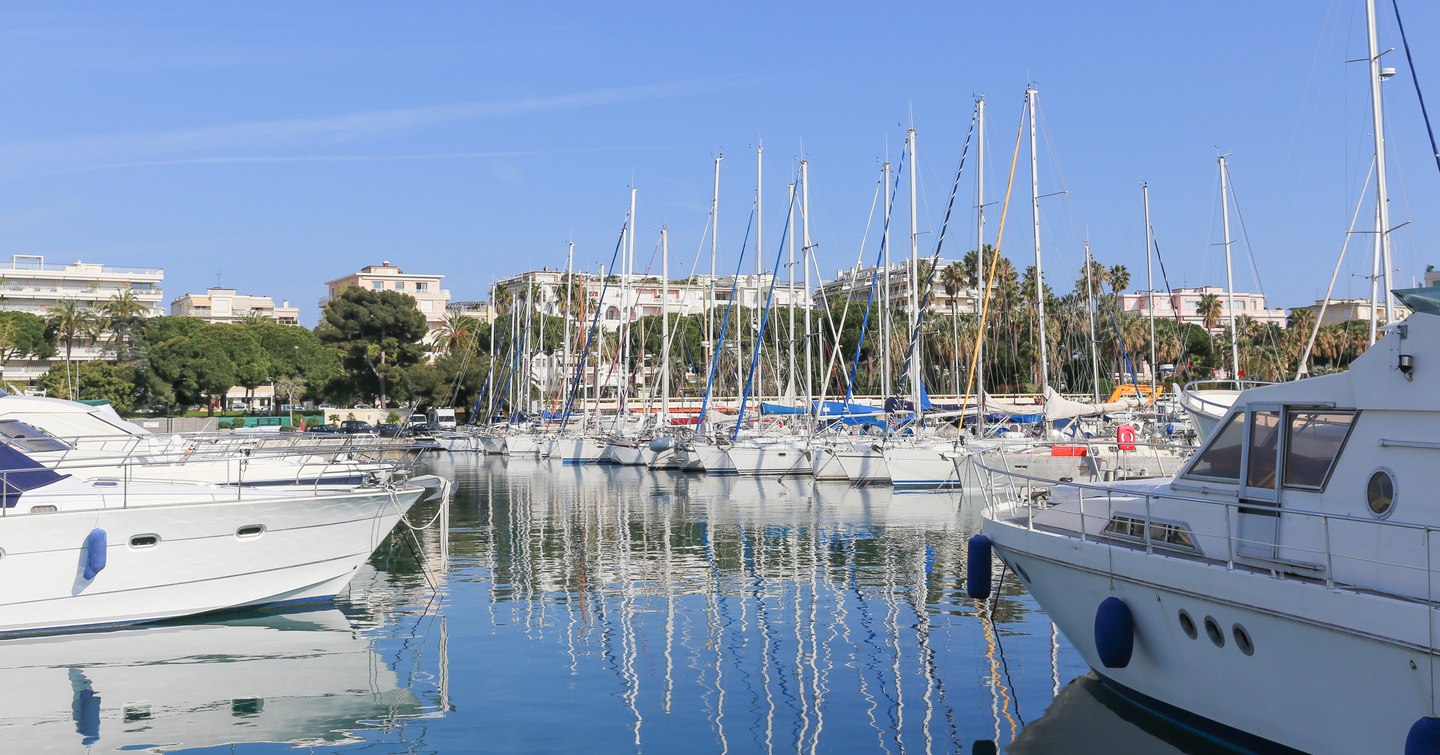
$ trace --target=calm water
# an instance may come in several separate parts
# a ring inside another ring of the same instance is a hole
[[[415,510],[410,519],[427,530],[393,534],[337,606],[292,613],[262,613],[103,634],[0,643],[0,751],[423,752],[1159,752],[1205,748],[1108,694],[1013,578],[1006,579],[992,615],[964,595],[965,541],[979,527],[979,506],[958,495],[906,494],[797,480],[742,480],[457,455],[431,466],[458,481],[445,535],[434,503]]]

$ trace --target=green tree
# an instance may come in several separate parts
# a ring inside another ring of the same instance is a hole
[[[44,320],[33,314],[13,311],[0,311],[0,365],[10,361],[28,357],[47,359],[54,355],[55,349],[53,342],[46,336],[46,326]]]
[[[341,387],[353,395],[373,395],[384,407],[388,402],[388,388],[399,382],[403,388],[404,370],[424,359],[424,346],[420,343],[427,331],[426,318],[418,311],[413,297],[392,291],[375,291],[350,286],[327,303],[316,334],[322,342],[333,346],[339,352]]]
[[[220,403],[231,388],[238,385],[252,389],[269,377],[269,359],[257,340],[241,325],[206,325],[187,335],[165,341],[150,352],[150,366],[160,380],[169,387],[176,401],[183,405],[207,403],[212,413],[216,404]]]
[[[61,367],[53,367],[39,378],[38,384],[50,396],[69,399],[103,399],[109,402],[116,411],[123,414],[133,411],[136,392],[136,372],[134,368],[126,365],[116,365],[101,361],[91,361],[80,364],[74,371],[73,378],[68,378],[65,369]],[[79,387],[72,392],[71,383]]]

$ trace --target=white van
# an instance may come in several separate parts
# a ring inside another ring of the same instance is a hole
[[[429,413],[430,422],[434,424],[438,429],[445,430],[456,429],[455,409],[451,408],[432,408]]]

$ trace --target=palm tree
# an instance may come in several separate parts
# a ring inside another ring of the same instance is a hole
[[[1118,264],[1111,267],[1106,277],[1111,286],[1112,292],[1116,295],[1129,288],[1131,275],[1125,265]]]
[[[68,299],[61,301],[51,308],[47,321],[48,326],[65,350],[66,376],[66,386],[71,398],[76,398],[77,389],[72,374],[72,360],[73,346],[78,338],[82,338],[87,331],[92,316],[89,310],[81,306],[76,300]]]
[[[1223,312],[1223,307],[1220,297],[1213,293],[1207,293],[1202,295],[1196,303],[1196,313],[1202,320],[1203,327],[1209,335],[1213,353],[1215,331]]]
[[[959,340],[958,295],[966,286],[966,271],[963,263],[955,262],[942,269],[940,273],[940,281],[950,303],[952,327],[951,360],[952,382],[955,395],[959,395],[960,391],[959,382]]]
[[[480,322],[474,317],[458,312],[450,312],[436,329],[434,335],[434,342],[444,353],[453,355],[461,350],[470,346],[477,336]]]
[[[126,289],[111,297],[101,308],[106,314],[115,319],[140,317],[144,315],[148,308],[135,294],[132,290]]]

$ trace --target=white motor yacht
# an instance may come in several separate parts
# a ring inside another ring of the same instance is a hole
[[[1385,329],[1385,335],[1343,373],[1248,389],[1239,395],[1208,440],[1173,480],[1059,485],[1047,497],[1024,494],[1028,478],[980,459],[977,463],[992,473],[982,533],[971,542],[969,592],[978,598],[991,592],[991,551],[1019,579],[1104,682],[1146,707],[1258,748],[1280,745],[1310,752],[1433,752],[1440,747],[1440,589],[1435,578],[1440,550],[1440,513],[1427,498],[1440,484],[1440,302],[1429,288],[1399,293],[1415,315]]]
[[[426,489],[419,484],[347,488],[300,486],[253,487],[88,478],[60,473],[42,466],[10,446],[0,445],[0,563],[14,575],[0,599],[0,635],[109,627],[252,606],[319,601],[336,595]]]

